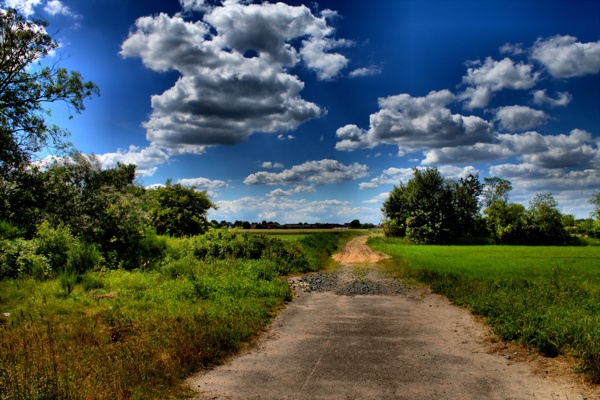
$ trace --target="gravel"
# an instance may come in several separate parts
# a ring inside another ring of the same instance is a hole
[[[306,292],[333,292],[338,295],[348,296],[367,295],[402,295],[407,293],[407,286],[389,279],[381,279],[373,280],[364,278],[346,277],[341,277],[340,274],[332,273],[316,273],[302,277],[293,277],[288,280],[294,289]]]

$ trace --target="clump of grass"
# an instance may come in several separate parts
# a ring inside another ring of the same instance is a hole
[[[494,259],[491,248],[458,246],[447,247],[437,246],[411,246],[395,243],[387,238],[370,241],[376,249],[394,254],[398,258],[392,261],[398,274],[426,283],[436,292],[444,294],[456,304],[469,307],[474,313],[484,316],[494,331],[501,339],[520,342],[551,357],[564,353],[574,354],[580,361],[579,370],[587,373],[593,382],[600,384],[600,287],[593,261],[600,257],[595,253],[580,249],[579,258],[572,258],[572,249],[564,248],[562,266],[555,263],[562,258],[551,255],[555,249],[500,247],[493,247]],[[479,266],[475,261],[475,256],[468,256],[478,251],[480,256]],[[529,270],[522,269],[524,264],[528,266]],[[402,253],[411,254],[403,258]]]

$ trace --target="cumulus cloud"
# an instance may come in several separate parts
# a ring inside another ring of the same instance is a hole
[[[397,185],[401,183],[405,184],[409,180],[413,178],[414,174],[413,168],[390,168],[383,171],[381,175],[372,179],[369,182],[359,183],[359,189],[376,189],[384,185]],[[452,165],[442,165],[437,167],[441,175],[445,178],[455,180],[466,177],[470,174],[476,175],[479,171],[473,166],[460,167]],[[425,169],[425,167],[417,167],[417,169]]]
[[[493,140],[493,125],[477,116],[465,116],[458,114],[452,114],[447,105],[455,100],[456,96],[447,90],[430,92],[426,97],[413,97],[407,94],[402,94],[379,99],[380,111],[370,116],[370,130],[364,130],[354,125],[347,125],[338,129],[336,135],[340,140],[336,145],[336,149],[346,151],[362,148],[371,148],[383,144],[392,144],[398,146],[400,154],[405,154],[426,148],[439,148],[453,146],[466,145],[479,142],[488,142]]]
[[[502,128],[512,131],[523,131],[528,130],[543,124],[548,120],[548,115],[540,110],[536,110],[526,106],[511,106],[501,107],[496,110],[496,116],[495,118],[499,123]]]
[[[478,61],[470,62],[467,71],[467,75],[463,76],[462,83],[468,86],[466,90],[459,94],[459,99],[465,102],[465,106],[469,109],[486,107],[490,102],[492,94],[499,91],[508,89],[515,90],[524,90],[532,88],[537,83],[541,73],[533,71],[533,66],[522,62],[516,63],[508,57],[498,62],[489,57],[484,62]]]
[[[122,150],[120,149],[115,152],[101,154],[97,156],[104,168],[111,168],[117,165],[117,163],[128,164],[134,164],[137,166],[136,171],[136,176],[151,176],[155,173],[157,166],[166,162],[169,160],[169,155],[159,148],[152,146],[141,149],[138,147],[132,145],[126,150]]]
[[[320,15],[315,15],[306,6],[292,6],[282,3],[245,4],[229,0],[220,6],[207,8],[205,1],[191,0],[180,0],[185,11],[205,11],[203,21],[187,21],[182,13],[171,16],[164,14],[139,18],[127,39],[123,42],[120,54],[124,57],[140,57],[145,66],[158,72],[177,70],[181,75],[174,86],[163,93],[151,96],[152,114],[144,125],[149,142],[166,149],[204,149],[204,146],[238,144],[254,133],[279,133],[293,130],[303,123],[322,115],[323,111],[318,105],[305,100],[300,96],[305,84],[288,70],[299,65],[315,72],[318,79],[331,79],[337,76],[349,61],[344,56],[331,50],[349,45],[350,41],[333,39],[334,30],[327,21],[336,13],[322,11]]]
[[[597,191],[598,185],[600,181],[600,169],[589,169],[568,171],[564,169],[548,168],[530,163],[524,163],[520,164],[501,164],[490,167],[490,174],[508,179],[517,187],[521,190],[532,193],[541,191],[554,193],[569,190],[588,190]]]
[[[34,9],[42,3],[42,0],[4,0],[3,6],[7,8],[13,8],[19,10],[25,17],[29,17],[36,13]]]
[[[548,106],[552,107],[567,106],[572,100],[572,95],[567,92],[558,92],[556,98],[553,98],[547,95],[546,90],[542,89],[543,90],[536,90],[532,92],[533,99],[533,103],[539,106]]]
[[[44,7],[44,11],[50,15],[54,16],[55,15],[61,15],[72,16],[74,15],[70,9],[70,8],[65,5],[59,0],[49,0]]]
[[[176,182],[185,187],[194,187],[198,190],[203,191],[213,191],[221,189],[225,189],[229,186],[227,183],[221,180],[212,180],[202,177],[195,178],[186,178],[180,179]]]
[[[252,174],[245,178],[244,183],[248,185],[261,185],[259,184],[274,185],[299,186],[307,184],[317,186],[336,183],[363,178],[369,174],[369,168],[365,165],[354,163],[349,165],[345,165],[336,160],[328,159],[317,161],[309,161],[278,173],[262,171]]]
[[[592,74],[596,74],[600,72],[600,41],[585,43],[578,42],[576,37],[557,35],[546,39],[538,39],[533,46],[531,50],[531,58],[537,61],[543,65],[554,78],[569,78]]]
[[[516,157],[523,161],[540,167],[557,169],[566,168],[598,168],[600,164],[600,150],[598,142],[590,133],[582,130],[574,129],[569,134],[551,135],[543,135],[534,131],[517,134],[498,134],[498,143],[479,143],[468,146],[451,147],[439,149],[433,149],[425,152],[426,156],[421,164],[428,165],[434,165],[442,163],[450,163],[485,162],[502,160],[511,157]]]

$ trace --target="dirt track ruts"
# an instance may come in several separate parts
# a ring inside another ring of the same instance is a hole
[[[533,362],[514,362],[515,359],[531,358],[535,356],[512,353],[526,350],[507,348],[491,352],[490,333],[465,310],[452,305],[443,297],[431,294],[425,289],[412,289],[396,295],[345,296],[336,294],[335,290],[319,293],[305,291],[306,287],[298,285],[296,298],[282,311],[257,345],[221,366],[188,378],[188,384],[199,392],[197,399],[474,399],[581,399],[600,400],[598,391],[556,371],[556,363],[540,373],[533,373]],[[342,263],[335,276],[337,285],[346,285],[356,280],[384,282],[388,281],[374,264],[355,266],[349,262],[373,262],[385,255],[372,252],[365,244],[366,238],[358,238],[348,244],[337,258]],[[541,360],[536,365],[545,365]]]

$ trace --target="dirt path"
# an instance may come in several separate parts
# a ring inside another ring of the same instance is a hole
[[[216,369],[191,377],[187,382],[199,393],[197,399],[438,399],[507,399],[598,400],[600,395],[578,382],[567,383],[563,374],[557,372],[557,364],[545,364],[543,360],[536,362],[514,362],[521,358],[535,358],[523,350],[501,347],[492,352],[488,331],[465,310],[451,305],[445,298],[428,293],[425,289],[409,288],[387,280],[374,264],[350,264],[354,262],[372,263],[385,256],[366,247],[366,236],[352,241],[335,258],[343,263],[337,272],[304,279],[294,279],[297,296],[278,317],[256,346]],[[353,295],[364,290],[378,295]],[[533,373],[533,365],[546,370],[539,373]]]

